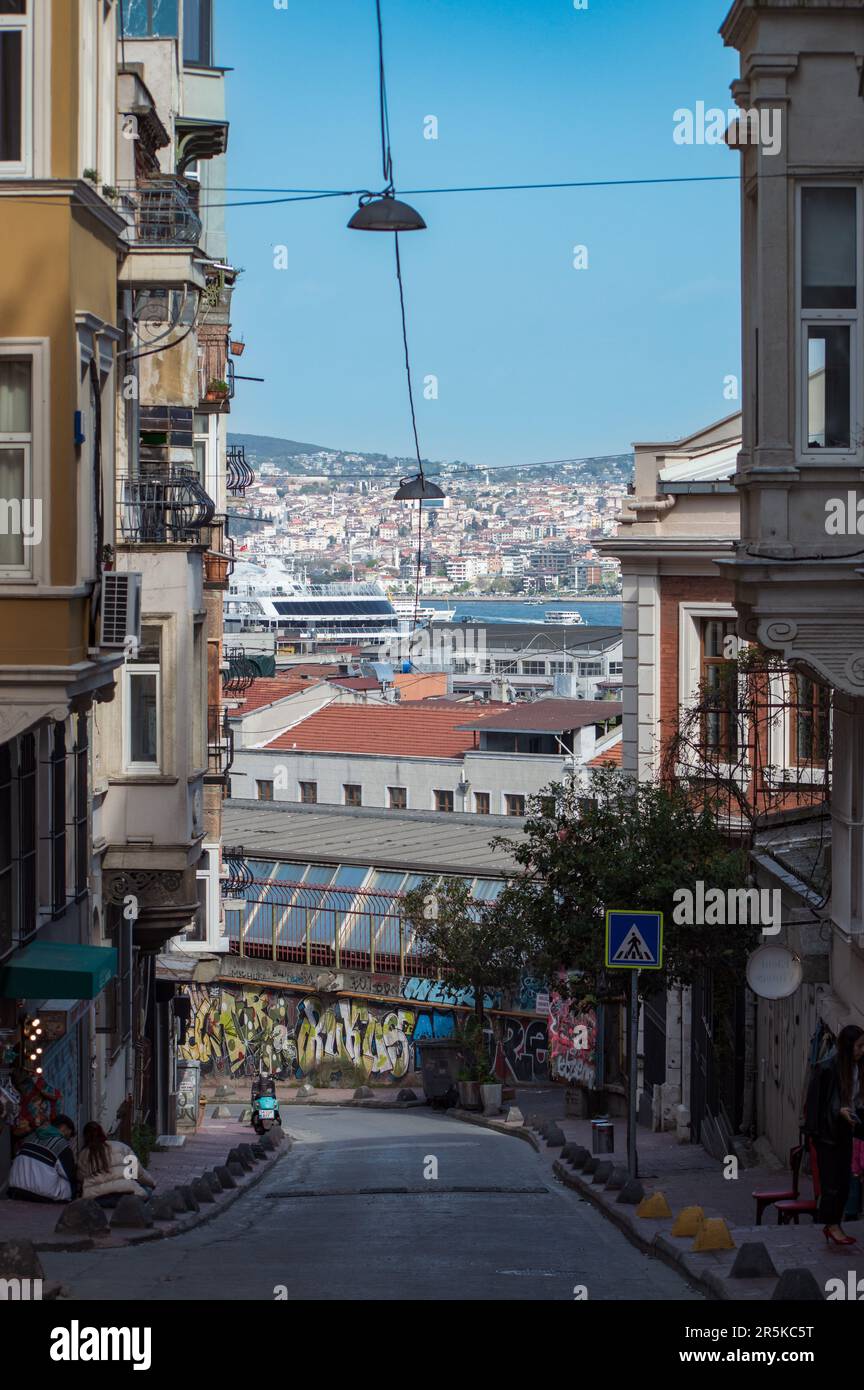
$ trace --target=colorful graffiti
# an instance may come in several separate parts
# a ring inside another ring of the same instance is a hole
[[[590,1089],[596,1087],[597,1071],[597,1016],[593,1009],[576,1010],[570,1001],[554,992],[550,999],[550,1012],[548,1018],[549,1066],[551,1079],[580,1085]]]
[[[369,1081],[397,1083],[421,1068],[423,1040],[451,1036],[465,1013],[452,1009],[395,1004],[274,989],[231,986],[189,986],[192,1008],[189,1034],[180,1049],[181,1058],[201,1063],[202,1075],[242,1078],[256,1075],[262,1067],[284,1081],[307,1079],[319,1085],[358,1085]],[[516,1081],[542,1080],[547,1077],[547,1039],[544,1021],[498,1014],[492,1023],[487,1016],[487,1044],[491,1062],[500,1073]]]

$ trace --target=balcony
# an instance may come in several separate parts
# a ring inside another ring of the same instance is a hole
[[[255,479],[254,469],[246,462],[244,445],[231,445],[227,451],[227,491],[233,497],[245,497],[246,491]]]
[[[207,531],[215,515],[215,505],[191,468],[173,467],[147,470],[132,476],[121,476],[118,480],[118,535],[123,543],[144,545],[165,544],[207,544]]]
[[[204,779],[206,784],[224,784],[233,763],[234,753],[234,736],[229,724],[228,709],[220,705],[208,706],[208,771]]]
[[[185,246],[198,246],[202,235],[203,225],[198,213],[199,190],[193,182],[171,176],[143,180],[128,194],[134,213],[133,243],[144,247]]]

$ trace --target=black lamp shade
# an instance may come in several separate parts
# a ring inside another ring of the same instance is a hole
[[[445,495],[441,488],[419,474],[409,479],[401,479],[399,488],[394,496],[394,500],[418,500],[422,501],[443,498]]]
[[[357,230],[393,232],[412,231],[426,229],[426,223],[417,211],[407,204],[391,196],[387,195],[362,202],[348,224],[349,228]]]

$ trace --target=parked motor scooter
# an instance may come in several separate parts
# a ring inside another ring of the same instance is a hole
[[[281,1117],[273,1079],[268,1073],[262,1073],[253,1084],[251,1098],[251,1122],[256,1134],[263,1135],[275,1124],[281,1125]]]

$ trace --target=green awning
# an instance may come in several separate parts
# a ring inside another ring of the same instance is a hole
[[[115,948],[38,941],[17,951],[0,971],[0,998],[49,999],[95,999],[117,973],[117,952]]]

